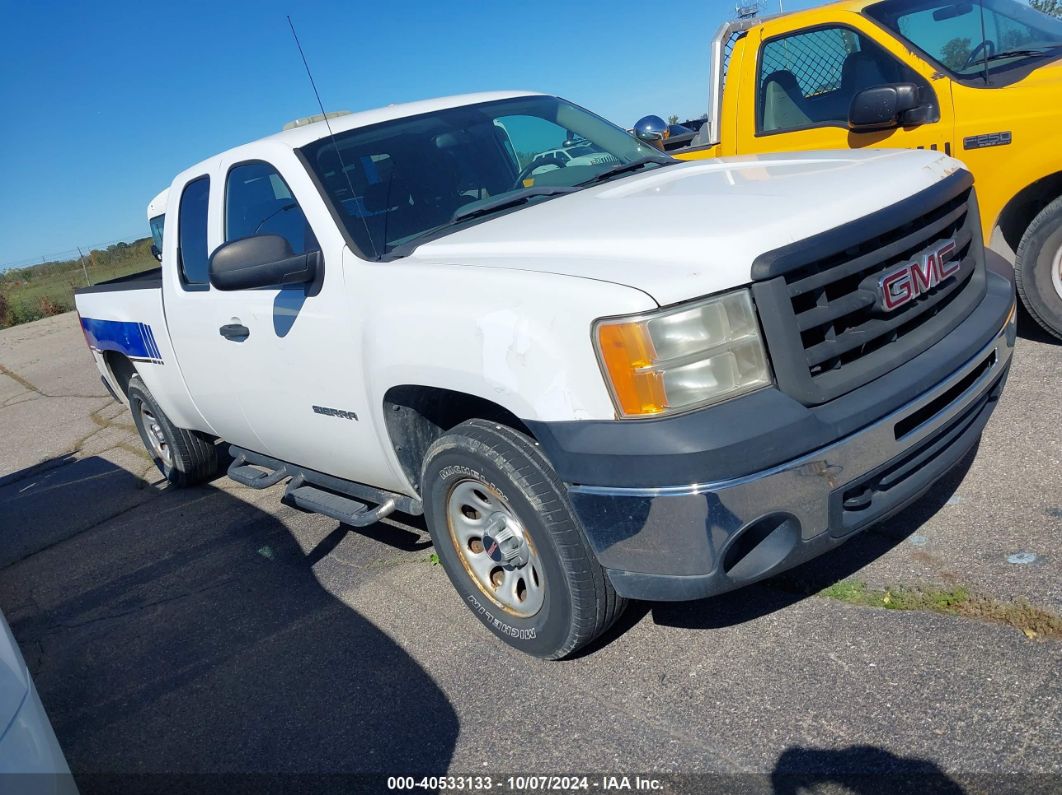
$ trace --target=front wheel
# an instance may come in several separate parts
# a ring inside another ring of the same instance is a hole
[[[570,654],[600,635],[619,617],[625,605],[598,564],[569,505],[565,489],[535,443],[524,434],[497,423],[471,419],[443,435],[429,448],[423,468],[422,487],[427,523],[441,564],[463,601],[489,630],[513,647],[535,656],[556,660]]]
[[[1062,338],[1062,196],[1049,204],[1035,217],[1024,234],[1018,248],[1015,266],[1015,276],[1018,290],[1023,304],[1033,318],[1045,329],[1057,337]]]

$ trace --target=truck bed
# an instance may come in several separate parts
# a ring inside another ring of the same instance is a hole
[[[147,270],[126,275],[90,286],[74,289],[75,295],[104,292],[150,289],[161,289],[161,267],[158,266]]]

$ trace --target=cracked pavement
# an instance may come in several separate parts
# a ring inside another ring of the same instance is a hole
[[[1062,525],[1062,348],[1023,324],[1008,388],[973,460],[912,509],[787,577],[710,600],[679,605],[634,605],[617,629],[576,660],[551,664],[528,658],[493,640],[456,598],[441,568],[429,563],[430,545],[420,521],[405,516],[357,532],[279,503],[282,486],[256,493],[224,479],[185,492],[162,488],[125,411],[105,394],[72,313],[0,332],[0,599],[82,791],[109,791],[116,783],[102,775],[258,771],[282,773],[378,772],[395,773],[706,773],[757,777],[696,779],[693,789],[778,790],[778,775],[796,772],[826,792],[854,772],[873,773],[880,791],[925,790],[918,776],[931,771],[946,792],[1052,790],[1062,775],[1059,672],[1062,644],[975,619],[863,607],[800,593],[793,581],[813,591],[848,578],[876,587],[960,584],[1002,601],[1024,599],[1048,611],[1062,611],[1058,540]],[[1021,551],[1036,555],[1030,564],[1006,562]]]

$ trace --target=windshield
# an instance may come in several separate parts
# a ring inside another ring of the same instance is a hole
[[[590,112],[555,97],[533,96],[453,108],[342,132],[308,145],[301,151],[362,255],[375,258],[406,253],[412,244],[481,218],[553,196],[609,176],[608,170],[645,160],[644,167],[655,168],[658,162],[672,162],[665,155]],[[631,174],[630,168],[615,175]]]
[[[973,0],[969,2],[947,2],[940,0],[887,0],[866,8],[868,16],[906,39],[956,76],[975,78],[989,72],[1009,69],[1020,62],[1062,53],[1062,22],[1014,0]]]

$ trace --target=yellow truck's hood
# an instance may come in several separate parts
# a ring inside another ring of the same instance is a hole
[[[1050,91],[1054,106],[1058,104],[1059,94],[1057,93],[1062,86],[1062,56],[1054,60],[1039,66],[1027,75],[1016,82],[1001,89],[1012,94],[1026,91],[1038,95],[1042,94],[1046,91]]]

